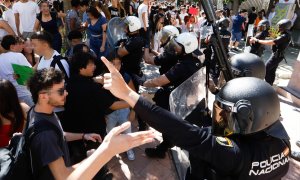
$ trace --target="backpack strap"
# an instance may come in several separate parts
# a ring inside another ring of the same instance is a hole
[[[55,55],[53,58],[53,60],[50,65],[50,67],[56,68],[55,67],[57,64],[59,68],[65,75],[65,79],[68,80],[69,78],[67,73],[61,61],[61,60],[65,60],[68,61],[65,59],[60,55]]]

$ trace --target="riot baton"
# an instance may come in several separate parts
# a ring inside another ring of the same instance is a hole
[[[213,29],[213,33],[210,40],[213,47],[214,53],[216,54],[217,58],[217,62],[220,68],[220,69],[223,73],[224,77],[227,82],[234,78],[229,64],[227,54],[225,50],[224,46],[221,39],[218,26],[216,24],[216,18],[215,14],[211,0],[203,0],[205,1],[201,1],[202,6],[206,15],[207,21],[211,24]]]

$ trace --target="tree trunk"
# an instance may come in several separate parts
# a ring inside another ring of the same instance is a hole
[[[232,9],[234,14],[237,14],[239,9],[240,1],[241,0],[233,0],[232,3]]]
[[[64,11],[65,13],[69,10],[71,9],[71,0],[63,0],[64,6]]]
[[[267,15],[266,13],[267,16],[267,18],[269,14],[273,5],[274,5],[275,0],[270,0],[269,5],[267,11],[266,9]]]

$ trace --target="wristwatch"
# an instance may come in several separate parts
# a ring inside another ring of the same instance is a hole
[[[256,43],[259,43],[259,39],[256,39]]]

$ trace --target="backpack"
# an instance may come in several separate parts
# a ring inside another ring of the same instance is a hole
[[[69,58],[66,58],[60,55],[56,55],[52,57],[54,58],[53,59],[50,65],[50,67],[54,68],[55,70],[55,66],[58,65],[59,69],[64,73],[65,77],[65,78],[66,83],[69,79],[67,72],[64,67],[61,61],[61,60],[65,60],[68,64],[70,68],[70,65],[68,59]],[[42,57],[41,55],[39,60],[41,60],[43,56]]]
[[[30,180],[35,179],[34,172],[33,163],[30,148],[30,144],[35,136],[39,133],[50,129],[55,131],[59,136],[63,136],[61,130],[53,124],[45,120],[39,121],[29,128],[28,129],[30,119],[29,118],[29,114],[33,107],[28,111],[27,116],[26,128],[22,134],[13,136],[11,139],[10,144],[6,147],[0,149],[0,180],[15,180],[19,179],[26,180]]]

